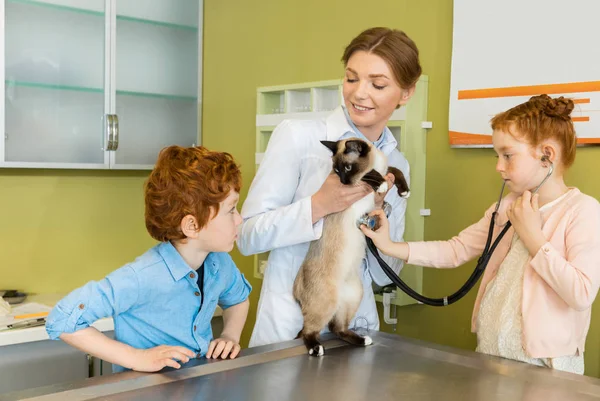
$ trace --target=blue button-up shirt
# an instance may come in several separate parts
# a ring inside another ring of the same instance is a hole
[[[197,284],[196,273],[184,260],[171,243],[166,242],[157,245],[131,263],[113,272],[101,281],[92,281],[73,291],[58,303],[47,318],[46,329],[51,339],[57,339],[63,333],[71,333],[88,327],[97,320],[112,315],[114,322],[116,339],[138,349],[146,349],[161,345],[183,346],[203,356],[207,351],[212,337],[211,323],[217,304],[224,309],[245,301],[252,288],[227,253],[209,253],[204,263],[204,301]],[[114,364],[113,371],[123,371],[123,367]]]

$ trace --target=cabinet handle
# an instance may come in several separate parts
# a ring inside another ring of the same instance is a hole
[[[105,117],[105,135],[106,133],[105,142],[105,151],[109,151],[113,150],[114,145],[113,134],[113,115],[111,114],[106,114]]]
[[[94,364],[94,359],[90,354],[86,354],[87,359],[88,363],[88,378],[90,378],[94,376],[94,367],[93,362]]]
[[[119,126],[118,115],[114,114],[113,117],[113,138],[114,148],[111,150],[117,150],[119,145]]]

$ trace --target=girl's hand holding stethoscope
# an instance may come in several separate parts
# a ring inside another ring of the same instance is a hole
[[[542,218],[539,209],[539,194],[531,195],[531,191],[525,191],[522,195],[515,200],[510,206],[507,211],[507,215],[516,232],[527,248],[532,258],[536,254],[546,241],[542,231]]]

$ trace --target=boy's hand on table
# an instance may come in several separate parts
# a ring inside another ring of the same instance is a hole
[[[225,336],[221,336],[220,338],[215,339],[210,343],[208,351],[206,354],[206,359],[216,359],[220,357],[223,359],[227,359],[228,358],[233,359],[240,353],[241,347],[238,342],[233,339],[229,338]]]
[[[186,348],[179,346],[172,346],[163,345],[147,349],[136,349],[135,355],[135,359],[133,363],[132,369],[136,371],[145,372],[156,372],[167,366],[179,369],[182,365],[176,361],[187,363],[190,358],[195,358],[196,354],[192,351]]]

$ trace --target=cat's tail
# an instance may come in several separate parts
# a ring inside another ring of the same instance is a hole
[[[404,175],[401,170],[391,166],[388,166],[388,173],[392,173],[395,179],[394,184],[397,188],[399,196],[407,199],[410,195],[410,190]]]

